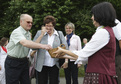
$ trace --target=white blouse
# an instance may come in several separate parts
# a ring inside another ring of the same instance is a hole
[[[48,51],[46,51],[45,60],[43,65],[46,66],[50,66],[50,67],[54,66],[56,62],[55,63],[54,58],[51,58],[50,53],[49,55]],[[49,36],[48,34],[48,44],[52,46],[53,44],[53,40],[54,42],[55,35],[58,35],[57,31],[55,29],[53,35]]]
[[[81,40],[79,36],[74,34],[74,36],[73,34],[70,40],[70,44],[69,49],[71,51],[76,51],[74,50],[78,51],[82,49],[81,42]],[[66,41],[67,39],[67,37],[65,36]],[[74,60],[69,60],[72,61],[76,61]]]
[[[120,21],[116,19],[115,22],[118,24],[114,27],[113,28],[113,29],[115,36],[117,39],[117,40],[121,40],[121,22]]]
[[[110,36],[107,30],[102,28],[102,26],[101,26],[97,28],[95,33],[92,37],[91,39],[85,46],[82,50],[78,51],[73,51],[73,54],[74,52],[77,56],[78,54],[78,58],[75,63],[75,64],[79,62],[82,62],[80,63],[85,64],[87,62],[88,58],[89,57],[96,52],[102,48],[109,42]]]
[[[7,57],[7,53],[3,50],[1,46],[0,47],[0,64],[1,68],[0,73],[0,82],[2,78],[5,74],[5,70],[4,66],[6,57]]]

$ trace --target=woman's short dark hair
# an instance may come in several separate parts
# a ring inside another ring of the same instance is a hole
[[[100,3],[94,6],[91,10],[91,12],[94,16],[94,20],[100,24],[100,25],[113,27],[114,26],[116,25],[115,21],[116,17],[116,12],[114,8],[111,3],[107,2],[104,2]]]
[[[44,25],[49,23],[52,22],[53,26],[56,26],[56,20],[53,16],[49,15],[45,17],[43,22],[44,24]]]
[[[4,46],[8,39],[9,38],[4,37],[2,38],[1,38],[0,42],[0,46]]]

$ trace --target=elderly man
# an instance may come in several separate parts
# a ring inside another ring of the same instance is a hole
[[[32,40],[31,42],[31,36],[29,30],[31,29],[32,25],[33,19],[30,15],[26,14],[21,14],[20,19],[20,26],[14,30],[13,31],[10,37],[10,40],[7,47],[8,53],[5,63],[5,67],[6,79],[6,84],[30,84],[29,75],[29,69],[27,56],[29,51],[29,48],[40,48],[45,49],[47,50],[51,48],[51,46],[33,42]]]

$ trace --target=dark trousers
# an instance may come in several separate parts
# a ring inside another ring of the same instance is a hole
[[[116,84],[121,84],[121,55],[117,55],[115,58],[115,63],[116,69],[116,73],[118,77],[117,76],[117,81],[118,83]]]
[[[30,84],[29,73],[28,59],[27,58],[23,59],[18,59],[14,58],[16,59],[7,56],[5,63],[5,68],[6,80],[6,84]]]
[[[68,64],[68,68],[64,69],[66,81],[66,84],[71,84],[71,77],[73,82],[72,84],[78,84],[78,69],[77,64],[74,64],[74,62],[69,62]]]
[[[59,69],[55,64],[53,67],[43,66],[42,71],[40,72],[37,71],[36,74],[37,72],[36,77],[37,84],[59,84],[58,78],[59,74]]]
[[[84,64],[84,70],[86,74],[87,63],[85,66]]]

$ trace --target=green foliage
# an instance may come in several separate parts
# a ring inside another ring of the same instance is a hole
[[[81,38],[81,39],[85,37],[89,39],[90,39],[92,35],[95,31],[95,27],[93,25],[91,19],[90,11],[92,7],[96,4],[105,0],[10,0],[4,1],[1,0],[0,2],[2,3],[0,6],[0,8],[4,10],[1,10],[0,10],[2,18],[0,18],[0,31],[3,31],[0,33],[0,37],[7,36],[5,37],[9,37],[12,31],[19,26],[19,18],[20,14],[25,13],[26,13],[30,14],[33,18],[34,19],[33,21],[34,23],[32,28],[30,31],[34,37],[35,33],[36,35],[37,30],[39,30],[43,24],[43,18],[47,15],[52,15],[56,18],[57,22],[55,29],[63,31],[65,35],[65,31],[64,27],[67,22],[72,22],[75,24],[76,28],[76,34],[80,36]],[[120,21],[121,19],[120,13],[121,7],[121,1],[117,0],[106,0],[106,2],[107,1],[111,2],[114,6],[117,12],[117,16]]]
[[[85,73],[84,70],[84,66],[82,64],[78,71],[78,77],[84,77]],[[65,77],[64,71],[65,70],[61,68],[60,71],[59,75],[60,73],[60,77]]]
[[[65,70],[61,68],[59,73],[60,77],[65,77],[64,71]]]
[[[5,13],[5,9],[6,11],[9,5],[9,0],[0,0],[1,5],[0,6],[0,17],[1,15],[0,22],[0,38],[4,36],[3,35],[7,37],[7,36],[6,31],[7,33],[8,29],[4,29],[6,28],[2,25],[6,22],[3,21],[3,17]],[[5,33],[6,35],[4,35]]]
[[[80,77],[84,77],[85,76],[84,65],[81,65],[80,69],[79,67],[78,76]]]

